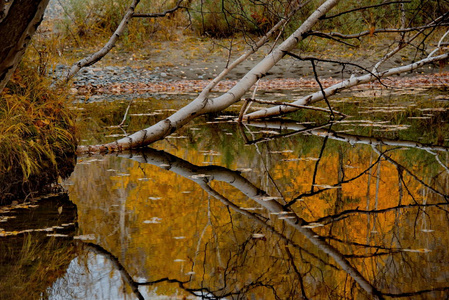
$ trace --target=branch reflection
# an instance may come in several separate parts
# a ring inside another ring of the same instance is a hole
[[[329,224],[342,219],[349,215],[360,214],[378,215],[391,211],[411,208],[434,207],[444,207],[447,203],[404,205],[398,205],[387,209],[364,211],[358,209],[345,211],[309,222],[302,218],[293,210],[280,203],[277,198],[258,188],[245,178],[239,172],[230,170],[226,168],[217,166],[197,166],[163,151],[149,149],[139,155],[121,154],[120,156],[130,158],[141,163],[151,164],[173,172],[195,182],[209,194],[237,212],[253,220],[278,236],[287,244],[294,246],[298,250],[310,254],[316,251],[310,249],[307,251],[277,230],[275,224],[277,220],[265,217],[258,213],[252,212],[234,203],[211,186],[212,181],[221,181],[229,184],[236,188],[249,198],[254,201],[272,215],[298,232],[323,253],[333,258],[334,262],[352,278],[367,294],[374,298],[381,298],[385,295],[391,297],[401,297],[414,294],[418,295],[423,293],[423,291],[396,293],[382,292],[347,259],[349,258],[374,257],[382,255],[390,255],[414,251],[409,249],[398,247],[386,247],[367,244],[351,243],[355,246],[375,249],[374,252],[363,255],[344,254],[330,242],[333,241],[342,244],[352,244],[343,240],[329,236],[321,235],[314,228]],[[302,288],[300,292],[303,298],[307,293],[304,289],[303,278],[309,271],[301,273],[294,264],[294,255],[287,249],[287,256]],[[426,292],[447,290],[449,287],[439,287],[434,290],[426,290]],[[380,249],[388,251],[379,254]],[[365,174],[367,170],[364,170],[361,174]],[[384,153],[379,153],[380,158]],[[346,182],[341,180],[339,184]],[[217,293],[210,290],[212,294]],[[263,284],[259,282],[257,285]]]

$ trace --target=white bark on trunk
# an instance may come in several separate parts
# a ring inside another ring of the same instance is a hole
[[[128,158],[144,163],[155,165],[180,175],[197,183],[208,193],[233,209],[246,215],[246,211],[230,202],[222,195],[210,187],[210,182],[214,180],[228,183],[236,188],[249,198],[265,209],[269,212],[274,213],[281,217],[287,213],[288,217],[284,219],[285,222],[299,232],[320,250],[334,259],[334,261],[366,291],[370,295],[375,299],[382,298],[381,293],[362,275],[360,271],[351,264],[346,257],[333,246],[319,236],[312,228],[315,224],[310,224],[291,210],[285,208],[282,204],[275,200],[277,197],[271,197],[264,191],[258,188],[237,172],[228,169],[223,167],[211,166],[202,167],[191,164],[190,163],[163,151],[150,149],[144,155],[133,156]]]
[[[122,34],[126,27],[129,21],[133,16],[136,7],[141,0],[134,0],[132,4],[129,7],[125,15],[117,28],[114,33],[104,47],[95,53],[73,64],[66,77],[66,82],[70,80],[81,68],[92,65],[102,59],[115,45],[117,41]]]
[[[251,70],[232,88],[226,93],[214,99],[209,99],[207,93],[202,93],[192,102],[169,117],[148,128],[139,131],[129,136],[108,144],[89,146],[78,146],[77,153],[102,152],[109,152],[118,151],[140,147],[148,145],[169,135],[196,117],[206,113],[221,111],[236,102],[261,78],[284,56],[285,52],[291,51],[303,37],[303,34],[310,30],[314,24],[318,22],[320,17],[324,15],[340,1],[338,0],[327,0],[315,11],[310,16],[292,35],[269,54]]]
[[[342,90],[344,90],[358,85],[376,81],[383,78],[411,71],[416,69],[426,64],[447,59],[449,58],[449,53],[445,53],[434,57],[429,57],[414,63],[404,66],[393,68],[385,71],[368,74],[348,79],[324,89],[324,94],[322,90],[301,98],[289,104],[300,106],[309,105],[313,103],[324,99],[324,95],[328,97],[334,95]],[[293,106],[282,105],[278,106],[274,106],[266,109],[259,110],[243,116],[243,121],[248,121],[263,118],[276,116],[297,111],[299,108]]]
[[[297,131],[298,133],[305,133],[320,137],[327,137],[330,139],[348,143],[352,145],[357,144],[362,144],[374,146],[390,146],[414,148],[429,151],[434,151],[449,152],[449,148],[443,146],[424,144],[415,141],[399,140],[353,135],[334,131],[322,128],[312,128],[296,123],[288,123],[277,121],[255,121],[246,125],[260,128],[283,131],[288,130]],[[334,124],[338,124],[338,122],[334,122]]]

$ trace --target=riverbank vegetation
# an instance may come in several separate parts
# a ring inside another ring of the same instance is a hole
[[[56,89],[52,87],[50,81],[42,76],[37,68],[31,67],[26,59],[15,73],[13,77],[0,95],[0,180],[2,184],[0,192],[0,204],[8,200],[14,200],[19,197],[27,198],[32,196],[34,189],[55,181],[60,175],[66,174],[73,166],[68,158],[73,156],[76,144],[75,133],[74,115],[67,107],[69,99],[64,89]]]

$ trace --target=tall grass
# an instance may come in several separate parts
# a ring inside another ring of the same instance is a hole
[[[68,0],[62,2],[64,15],[61,21],[54,24],[57,33],[70,45],[77,46],[98,46],[98,42],[106,42],[116,29],[121,21],[128,7],[132,1],[128,0]],[[162,40],[171,40],[176,38],[175,33],[177,27],[181,24],[187,24],[187,15],[180,13],[176,13],[164,18],[134,18],[128,23],[127,28],[120,39],[118,45],[128,49],[141,46],[153,39]],[[158,0],[154,1],[148,0],[141,0],[137,7],[136,12],[143,13],[154,13],[161,12],[174,7],[177,1]]]
[[[13,197],[23,186],[19,183],[26,183],[33,176],[39,178],[41,173],[45,170],[58,174],[59,158],[67,156],[74,153],[76,142],[75,137],[74,116],[68,109],[66,105],[68,101],[64,90],[55,90],[49,87],[51,82],[39,75],[38,68],[32,68],[22,63],[0,96],[0,181],[4,182],[0,190],[0,203],[3,198]]]

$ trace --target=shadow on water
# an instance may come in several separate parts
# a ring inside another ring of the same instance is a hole
[[[202,119],[175,135],[143,151],[103,156],[80,157],[72,175],[64,184],[70,199],[77,206],[76,217],[72,212],[64,222],[77,224],[59,237],[42,235],[38,241],[36,231],[4,237],[5,245],[14,245],[13,238],[21,242],[2,260],[9,279],[0,289],[1,299],[14,284],[32,289],[44,299],[171,299],[175,298],[230,299],[357,299],[388,298],[439,299],[449,296],[448,237],[446,233],[449,225],[449,150],[445,135],[417,139],[416,135],[425,136],[424,126],[409,133],[402,123],[393,124],[391,116],[387,125],[384,120],[349,119],[318,125],[305,122],[253,122],[241,127],[225,119]],[[0,225],[7,232],[24,230],[13,226],[10,219]],[[34,269],[37,278],[46,278],[27,283],[19,278],[32,273]],[[58,210],[61,204],[54,204],[52,215],[59,216],[75,208]],[[413,114],[412,127],[423,121]],[[5,263],[15,257],[21,257],[16,264]],[[377,134],[366,134],[374,128],[381,129]]]
[[[76,255],[76,248],[71,238],[75,232],[76,208],[74,204],[70,202],[67,195],[54,195],[39,199],[32,203],[27,202],[15,205],[0,207],[0,299],[39,299],[47,294],[46,290],[53,285],[56,279],[64,274],[70,262]]]

